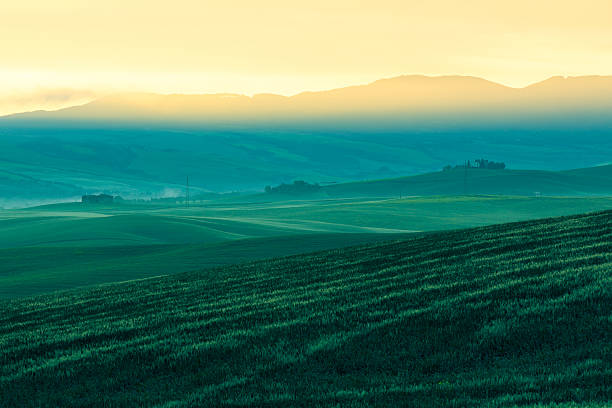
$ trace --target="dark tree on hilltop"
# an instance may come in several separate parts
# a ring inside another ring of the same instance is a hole
[[[314,192],[320,189],[319,184],[313,184],[306,182],[302,180],[297,180],[290,184],[286,184],[284,183],[276,187],[271,187],[267,185],[265,189],[266,193],[283,193],[294,194],[299,193]]]
[[[506,168],[505,163],[501,162],[497,162],[489,161],[485,159],[477,159],[476,161],[475,159],[476,167],[481,169],[498,170],[502,170]]]

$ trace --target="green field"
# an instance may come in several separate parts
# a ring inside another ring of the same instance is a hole
[[[470,227],[553,216],[566,215],[612,208],[612,197],[548,197],[536,198],[496,196],[383,198],[265,201],[259,196],[220,201],[213,201],[190,208],[147,203],[133,203],[106,207],[85,205],[78,203],[54,205],[21,210],[0,211],[0,298],[23,296],[107,282],[123,281],[255,260],[359,244],[404,238],[408,234]]]
[[[320,193],[332,197],[355,196],[376,196],[437,195],[494,194],[532,196],[538,195],[549,196],[567,195],[572,196],[597,195],[612,195],[612,165],[562,171],[522,170],[491,170],[472,168],[468,169],[460,168],[447,171],[424,174],[408,177],[338,184],[323,187]]]
[[[309,234],[250,239],[243,239],[211,244],[176,244],[86,247],[32,247],[0,249],[0,298],[11,298],[109,282],[125,281],[231,264],[346,246],[405,238],[411,234],[400,234],[394,235],[370,233],[354,234],[349,233],[343,234],[330,233],[328,234]]]
[[[580,127],[561,125],[558,119],[552,127],[523,123],[512,130],[505,126],[479,130],[452,126],[444,131],[415,127],[412,120],[396,129],[382,118],[357,125],[357,119],[335,124],[298,123],[282,125],[189,126],[185,123],[155,123],[152,117],[129,124],[113,120],[103,123],[85,121],[76,123],[46,120],[0,118],[0,207],[16,208],[44,202],[72,199],[83,194],[103,192],[128,198],[159,198],[181,195],[188,174],[194,192],[263,191],[264,186],[303,180],[310,182],[343,182],[379,179],[427,173],[480,157],[496,161],[503,161],[512,169],[558,170],[594,166],[610,162],[612,147],[609,127],[593,127],[596,122],[588,119]],[[509,182],[508,189],[502,183],[484,184],[480,190],[476,178],[470,181],[467,192],[463,188],[462,175],[443,180],[428,176],[409,183],[407,191],[401,191],[393,184],[384,189],[384,195],[411,195],[480,194],[530,194],[539,191],[546,195],[585,194],[612,194],[611,187],[597,182],[592,177],[517,170],[516,179],[504,172],[504,182]],[[353,186],[330,189],[330,196],[352,193]]]
[[[378,406],[605,407],[612,401],[612,211],[430,234],[402,241],[335,250],[110,285],[0,302],[0,399],[5,407],[73,406],[154,407],[239,406],[283,407],[288,406]]]

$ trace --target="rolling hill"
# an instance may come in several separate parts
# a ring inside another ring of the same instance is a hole
[[[89,246],[85,248],[76,246],[0,248],[0,299],[9,299],[107,283],[149,278],[167,274],[169,270],[176,273],[283,256],[300,254],[306,252],[399,239],[407,237],[413,234],[355,233],[312,233],[274,236],[261,238],[248,238],[205,244],[199,243],[183,244],[131,245]]]
[[[438,76],[407,75],[383,79],[368,84],[315,92],[304,92],[289,97],[271,94],[261,94],[251,97],[237,94],[167,95],[140,93],[128,93],[106,96],[89,103],[52,112],[41,111],[10,116],[13,120],[46,119],[136,121],[144,120],[150,122],[160,121],[202,123],[278,122],[350,117],[360,123],[363,116],[386,117],[394,121],[402,121],[399,115],[415,120],[424,115],[425,122],[445,116],[452,116],[450,123],[488,122],[492,120],[506,122],[518,119],[537,121],[554,118],[566,122],[568,115],[590,115],[595,119],[600,111],[612,109],[612,76],[553,77],[523,88],[512,88],[479,78],[467,76]],[[435,127],[441,124],[428,123]]]
[[[119,407],[148,406],[168,407],[257,405],[263,407],[296,406],[497,406],[604,407],[612,400],[612,375],[610,306],[612,302],[612,211],[604,212],[432,234],[405,241],[334,250],[208,270],[1,302],[0,331],[0,400],[5,407],[105,405]]]
[[[22,210],[0,211],[0,298],[13,298],[102,283],[123,281],[191,270],[311,251],[401,238],[419,232],[454,229],[608,209],[612,209],[612,197],[509,197],[505,196],[451,197],[414,197],[399,199],[296,199],[265,201],[264,196],[250,202],[214,202],[190,207],[159,205],[142,203],[113,206],[94,206],[77,203],[52,205]]]
[[[493,170],[470,168],[472,169],[459,168],[446,171],[408,177],[331,185],[322,187],[320,193],[329,197],[352,196],[362,196],[369,197],[382,196],[419,195],[424,196],[433,195],[494,194],[532,196],[538,193],[542,195],[556,196],[612,195],[612,165],[605,165],[591,168],[561,171],[515,170]]]
[[[0,206],[13,207],[38,200],[66,200],[85,193],[107,192],[133,198],[180,196],[187,175],[198,192],[261,191],[266,186],[299,179],[311,182],[341,182],[389,178],[435,171],[446,165],[480,157],[505,162],[514,169],[561,170],[607,164],[612,156],[611,128],[612,81],[610,77],[553,78],[522,89],[510,88],[477,78],[405,76],[377,81],[370,84],[320,92],[308,92],[289,97],[266,95],[250,97],[239,95],[160,95],[142,94],[112,95],[81,106],[53,112],[37,112],[0,118],[0,188],[7,193],[0,195]]]

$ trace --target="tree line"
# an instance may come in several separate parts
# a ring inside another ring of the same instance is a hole
[[[452,165],[447,165],[443,167],[443,171],[448,171],[454,168],[456,169],[469,168],[483,169],[494,170],[502,170],[506,168],[505,162],[496,162],[487,160],[480,158],[482,159],[477,159],[472,163],[470,160],[466,161],[466,164],[460,165],[450,166]]]

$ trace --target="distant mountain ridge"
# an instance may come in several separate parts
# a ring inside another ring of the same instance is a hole
[[[223,122],[292,120],[313,117],[337,117],[363,115],[419,118],[423,116],[484,115],[491,117],[502,117],[550,115],[565,116],[569,113],[598,113],[612,108],[612,76],[554,77],[523,88],[512,88],[480,78],[467,76],[437,76],[408,75],[376,81],[368,84],[315,92],[305,92],[289,97],[271,94],[259,94],[252,97],[237,94],[167,95],[144,93],[127,93],[108,96],[83,105],[50,112],[35,112],[13,115],[7,118],[13,119],[116,120],[160,120],[202,122]],[[471,121],[484,119],[471,117],[463,119]]]
[[[412,75],[380,80],[369,84],[318,92],[305,92],[290,97],[268,94],[249,96],[231,94],[195,95],[119,94],[99,99],[84,105],[51,112],[36,112],[0,118],[0,200],[57,199],[102,192],[134,198],[175,196],[189,175],[193,188],[211,192],[260,191],[266,186],[303,180],[310,182],[331,181],[343,182],[384,179],[437,171],[447,164],[480,157],[504,162],[512,169],[561,170],[590,167],[610,162],[612,155],[612,77],[555,77],[518,90],[479,78],[454,76],[430,77]]]

